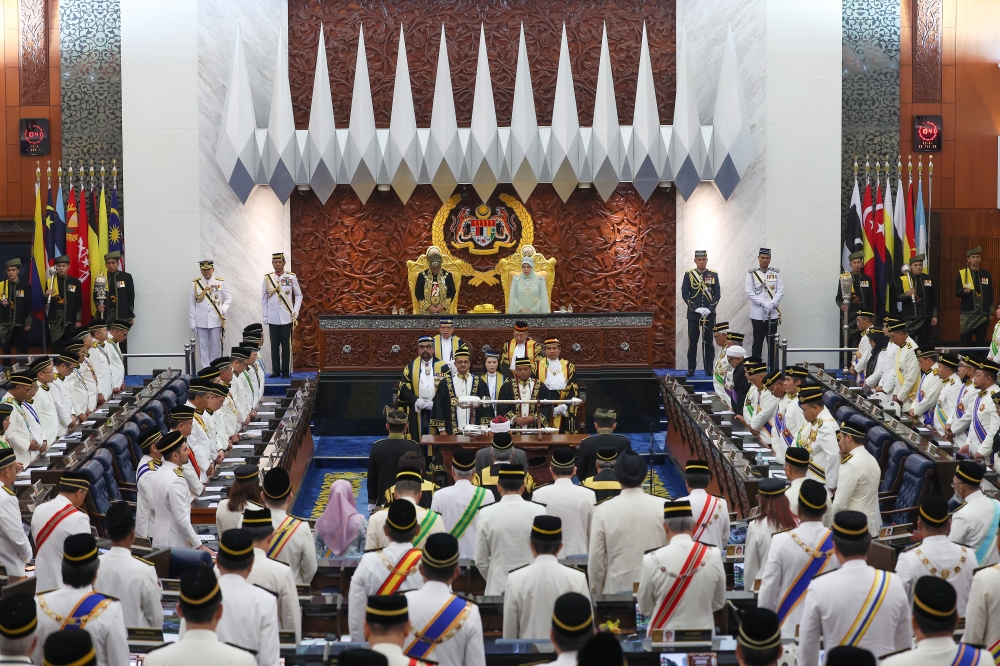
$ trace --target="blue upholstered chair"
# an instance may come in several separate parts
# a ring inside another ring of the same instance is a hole
[[[876,426],[868,430],[865,444],[866,448],[876,460],[879,464],[880,470],[884,473],[887,467],[890,447],[895,441],[895,436],[882,426]]]
[[[936,467],[932,461],[918,454],[914,454],[907,457],[903,465],[903,478],[897,495],[884,497],[882,502],[892,502],[893,508],[889,510],[882,510],[883,522],[894,524],[912,523],[915,519],[915,515],[922,501],[932,491],[933,477],[936,472]]]
[[[841,405],[834,413],[836,419],[838,423],[848,420],[851,416],[857,413],[853,407],[849,405]]]
[[[115,501],[123,499],[114,474],[114,456],[111,450],[102,447],[93,453],[92,460],[100,463],[103,469],[103,479],[109,497],[111,501]]]
[[[135,469],[132,465],[130,446],[126,437],[119,432],[110,436],[103,446],[112,453],[113,470],[116,482],[121,492],[131,495],[131,499],[135,501],[134,497],[136,480]]]
[[[138,444],[138,441],[141,431],[138,425],[133,421],[129,421],[123,425],[120,432],[128,439],[130,455],[133,465],[133,469],[137,469],[142,456],[142,451]]]
[[[164,406],[159,400],[150,400],[143,408],[144,412],[153,419],[157,426],[163,434],[167,434],[167,429]]]
[[[912,449],[904,442],[898,441],[893,443],[889,446],[888,459],[887,465],[879,489],[880,495],[895,495],[899,490],[903,477],[903,465],[907,457],[912,454]]]
[[[169,574],[169,578],[174,579],[178,578],[187,570],[201,566],[206,566],[210,568],[213,566],[211,555],[205,551],[189,549],[172,548],[170,553]]]
[[[838,408],[845,403],[842,396],[836,392],[831,390],[826,390],[823,395],[823,402],[832,414],[836,414]]]
[[[173,391],[165,390],[158,394],[156,399],[163,404],[166,413],[169,413],[177,403],[178,397]]]

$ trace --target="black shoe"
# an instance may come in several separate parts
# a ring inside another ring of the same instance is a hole
[[[286,373],[282,373],[281,378],[285,378],[286,379],[290,378],[290,374]]]
[[[695,373],[695,370],[691,369],[689,369],[686,374],[687,377],[693,377]]]
[[[280,373],[276,372],[269,374],[269,378],[278,378],[281,376]]]

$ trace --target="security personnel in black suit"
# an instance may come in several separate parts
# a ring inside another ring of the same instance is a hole
[[[847,347],[857,347],[860,341],[860,333],[857,329],[856,317],[859,310],[866,311],[874,311],[874,291],[872,281],[869,276],[862,272],[864,253],[860,251],[850,255],[850,261],[852,284],[849,302],[844,302],[839,284],[836,293],[835,302],[841,310],[847,312],[849,325]]]
[[[399,458],[407,452],[421,453],[419,445],[407,436],[408,415],[404,411],[387,409],[386,414],[387,429],[390,437],[376,441],[373,445],[369,456],[367,481],[368,485],[368,505],[372,506],[382,503],[386,490],[394,485],[399,467]]]
[[[961,300],[960,317],[961,343],[966,344],[973,342],[973,337],[982,346],[991,342],[988,332],[988,326],[994,305],[993,283],[989,272],[981,268],[982,247],[975,247],[967,252],[967,268],[960,270],[956,276],[955,285],[956,296]]]
[[[631,450],[631,442],[627,437],[613,434],[617,416],[613,410],[599,408],[594,411],[594,419],[597,430],[597,434],[584,439],[577,448],[577,477],[581,482],[589,477],[595,476],[598,472],[597,465],[598,451],[603,448],[613,448],[616,452],[616,456],[625,450]]]
[[[907,324],[907,331],[921,349],[926,348],[930,342],[931,328],[937,324],[937,292],[931,276],[923,273],[923,263],[926,255],[916,255],[909,260],[910,271],[909,275],[901,275],[897,287],[897,300],[900,316]]]
[[[54,348],[62,342],[65,333],[72,330],[80,325],[82,312],[81,305],[81,282],[76,278],[67,274],[70,261],[68,256],[63,255],[55,259],[56,274],[49,282],[46,294],[47,306],[47,321],[51,338],[51,344]]]
[[[721,294],[718,274],[706,268],[708,259],[706,250],[695,251],[695,268],[686,272],[682,281],[682,297],[687,305],[688,347],[688,376],[693,376],[697,362],[697,345],[700,335],[702,338],[704,367],[706,375],[711,376],[712,372],[711,368],[714,361],[714,349],[711,331],[714,325],[716,310]]]
[[[31,287],[27,280],[20,280],[20,268],[22,264],[18,257],[5,262],[6,279],[0,282],[0,338],[4,355],[9,355],[15,347],[19,353],[28,354],[27,333],[30,329],[32,305]]]
[[[102,318],[109,322],[118,319],[126,321],[130,324],[134,324],[134,317],[135,291],[132,276],[128,273],[120,270],[121,253],[116,251],[107,253],[104,258],[107,272],[107,296],[104,304],[98,306],[98,311],[103,313]],[[122,341],[119,346],[123,353],[127,353],[127,341]]]
[[[614,470],[614,466],[618,456],[618,451],[613,447],[603,447],[598,450],[597,457],[597,465],[598,471],[596,475],[585,478],[582,482],[582,486],[594,491],[598,503],[606,499],[619,495],[622,488],[620,483],[617,479]]]

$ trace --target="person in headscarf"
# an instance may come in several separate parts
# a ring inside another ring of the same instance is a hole
[[[357,511],[351,483],[343,479],[337,479],[331,486],[329,500],[322,514],[315,524],[316,540],[316,551],[323,560],[332,557],[359,557],[364,554],[368,522],[366,518]]]
[[[507,314],[546,314],[550,312],[547,285],[545,279],[534,272],[534,256],[524,256],[521,262],[522,272],[512,278],[507,309]]]

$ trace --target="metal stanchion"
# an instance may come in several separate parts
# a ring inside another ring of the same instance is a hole
[[[783,374],[787,367],[788,343],[788,339],[783,337],[780,342],[779,345],[781,352],[781,370]]]
[[[191,374],[190,371],[191,364],[190,361],[190,345],[185,343],[184,350],[184,370],[185,374]]]
[[[191,338],[189,341],[190,345],[190,367],[189,374],[194,375],[197,370],[196,353],[197,355],[197,342],[195,338]]]

